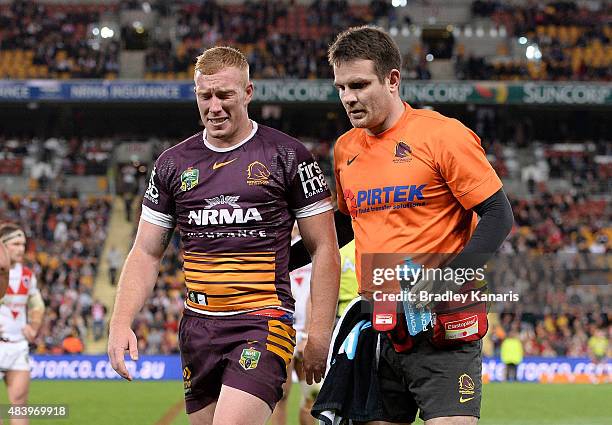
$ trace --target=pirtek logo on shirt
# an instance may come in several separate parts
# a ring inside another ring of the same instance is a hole
[[[409,202],[417,200],[423,200],[424,197],[422,192],[426,186],[426,184],[419,185],[390,186],[379,188],[374,188],[365,190],[361,190],[357,192],[356,200],[358,208],[363,206],[364,201],[368,207],[369,206],[392,203]]]

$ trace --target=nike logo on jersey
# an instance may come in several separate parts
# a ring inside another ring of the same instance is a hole
[[[464,403],[469,401],[475,398],[473,397],[464,398],[462,395],[459,400],[461,402],[459,403]]]
[[[228,161],[217,163],[216,161],[213,165],[213,170],[215,170],[231,163],[235,161],[238,158],[234,158],[234,159]]]
[[[348,166],[360,155],[358,154],[356,155],[351,159],[348,159],[347,162],[347,166]]]

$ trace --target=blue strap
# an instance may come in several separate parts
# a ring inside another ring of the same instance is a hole
[[[363,330],[368,328],[372,326],[371,321],[365,320],[361,320],[354,326],[342,344],[339,353],[344,352],[349,360],[353,360],[356,354],[359,335]]]

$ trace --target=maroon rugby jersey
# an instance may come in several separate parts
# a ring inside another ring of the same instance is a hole
[[[299,141],[277,130],[252,122],[253,130],[246,140],[230,148],[217,148],[205,141],[205,132],[200,132],[162,153],[155,163],[143,201],[142,220],[168,228],[178,226],[184,247],[184,265],[185,281],[188,291],[186,306],[192,310],[207,314],[230,314],[272,307],[293,311],[294,303],[291,293],[288,266],[291,231],[295,219],[315,215],[331,209],[330,193],[321,170],[308,151]]]

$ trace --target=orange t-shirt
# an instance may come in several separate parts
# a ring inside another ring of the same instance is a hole
[[[477,224],[477,216],[471,209],[498,191],[503,186],[501,181],[486,158],[479,138],[459,121],[428,110],[415,110],[405,103],[405,112],[393,127],[375,136],[368,135],[364,129],[353,128],[339,138],[334,149],[334,164],[339,210],[351,215],[356,244],[356,270],[361,290],[361,255],[365,253],[459,253],[468,242]]]
[[[77,337],[73,336],[67,336],[63,341],[63,347],[66,352],[72,354],[77,354],[82,352],[84,348],[82,341]]]

